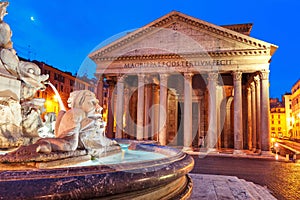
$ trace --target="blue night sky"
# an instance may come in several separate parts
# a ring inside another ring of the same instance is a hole
[[[231,0],[227,1],[205,0],[153,0],[149,1],[119,0],[87,0],[83,1],[73,0],[52,0],[48,1],[34,0],[9,0],[8,14],[4,19],[11,27],[13,34],[12,40],[18,55],[29,59],[42,61],[64,71],[76,72],[87,68],[83,62],[89,53],[106,40],[116,35],[141,27],[170,12],[175,10],[211,23],[219,25],[246,23],[253,23],[254,25],[250,36],[280,46],[272,59],[270,69],[270,97],[279,97],[286,92],[290,92],[293,84],[300,78],[299,61],[299,53],[300,42],[298,29],[300,17],[300,0],[255,0],[251,1]],[[88,73],[94,70],[92,66]]]

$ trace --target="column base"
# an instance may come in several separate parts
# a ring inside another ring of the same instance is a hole
[[[244,155],[246,153],[242,150],[234,150],[233,153],[235,155]]]
[[[207,148],[207,153],[218,153],[220,152],[216,149],[218,148]]]
[[[189,151],[193,151],[193,148],[191,147],[184,147],[183,146],[182,151],[186,152]]]
[[[255,153],[260,154],[261,154],[261,149],[257,149],[256,148]]]
[[[261,156],[268,157],[274,157],[274,154],[270,151],[261,151]]]

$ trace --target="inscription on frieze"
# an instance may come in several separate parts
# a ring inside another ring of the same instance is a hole
[[[176,67],[185,68],[205,66],[219,66],[230,65],[232,64],[232,60],[228,60],[222,59],[224,60],[206,60],[186,61],[168,61],[148,62],[143,62],[129,63],[125,63],[123,67],[126,68],[156,68],[171,67],[178,68]]]

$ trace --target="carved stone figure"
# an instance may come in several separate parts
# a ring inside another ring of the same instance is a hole
[[[33,98],[38,90],[43,90],[47,87],[45,85],[48,75],[41,75],[40,69],[36,64],[29,62],[19,61],[15,51],[12,46],[11,38],[12,34],[10,27],[2,20],[6,14],[6,9],[9,3],[7,2],[0,2],[0,79],[2,82],[8,82],[10,88],[0,90],[0,108],[2,116],[6,116],[0,121],[0,148],[4,148],[15,147],[24,144],[29,144],[35,141],[39,137],[38,130],[43,126],[40,116],[43,109],[44,100]],[[22,116],[22,120],[20,122],[20,116]]]
[[[80,149],[87,149],[89,153],[95,156],[103,150],[103,147],[111,146],[112,145],[117,144],[116,142],[107,138],[104,134],[104,122],[102,121],[102,117],[100,113],[102,108],[99,105],[94,93],[93,93],[88,90],[81,90],[79,91],[75,91],[71,93],[68,102],[71,109],[67,111],[62,111],[59,115],[57,122],[55,133],[56,138],[47,138],[41,139],[36,143],[41,145],[39,145],[36,151],[38,152],[49,153],[53,151],[74,151],[79,148]]]

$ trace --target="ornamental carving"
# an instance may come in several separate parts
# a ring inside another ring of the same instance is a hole
[[[243,72],[237,71],[232,73],[233,77],[233,80],[236,81],[241,81],[242,77],[242,73]]]
[[[190,82],[191,81],[194,74],[192,73],[184,73],[184,76],[185,80]]]
[[[161,83],[166,84],[168,79],[168,74],[160,74],[160,83],[163,84]]]
[[[210,81],[217,81],[219,74],[216,72],[210,72],[212,73],[208,73],[208,75],[207,79]]]
[[[261,79],[264,80],[268,80],[269,78],[269,70],[267,71],[261,71],[260,76]]]

